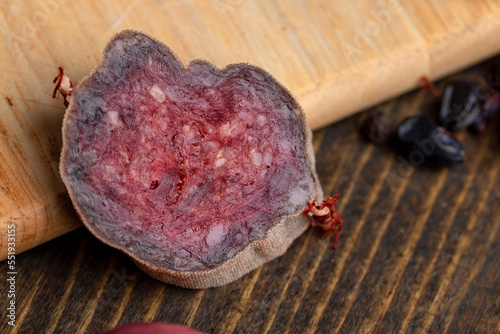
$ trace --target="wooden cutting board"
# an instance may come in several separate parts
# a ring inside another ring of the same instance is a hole
[[[58,163],[61,144],[61,127],[64,110],[61,100],[51,100],[52,82],[59,66],[63,66],[75,84],[100,61],[102,49],[109,38],[122,28],[133,28],[151,34],[171,47],[184,62],[197,58],[205,58],[220,67],[233,62],[248,62],[262,67],[270,72],[296,95],[306,112],[311,128],[316,129],[384,100],[416,87],[422,75],[438,78],[499,52],[498,33],[500,29],[500,2],[496,0],[461,1],[455,0],[415,1],[405,0],[378,1],[368,0],[351,1],[345,0],[221,0],[125,1],[117,0],[102,2],[57,0],[22,1],[3,5],[0,20],[1,52],[0,59],[0,205],[1,260],[7,257],[7,227],[15,225],[15,252],[19,253],[80,226],[59,176]]]

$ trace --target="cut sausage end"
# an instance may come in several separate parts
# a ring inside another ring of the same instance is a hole
[[[308,219],[300,214],[308,203],[322,196],[315,171],[310,135],[302,110],[292,95],[263,69],[247,64],[233,64],[219,70],[206,61],[196,60],[184,67],[174,53],[163,44],[140,32],[125,30],[113,37],[105,49],[103,62],[76,87],[64,120],[61,174],[76,208],[86,226],[101,240],[123,251],[133,258],[140,267],[154,277],[181,286],[197,288],[221,285],[229,282],[284,252],[291,242],[308,227]]]

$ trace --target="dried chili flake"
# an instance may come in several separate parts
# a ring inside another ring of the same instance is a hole
[[[441,93],[437,88],[433,82],[426,76],[422,76],[420,79],[420,83],[421,85],[425,90],[427,92],[430,90],[435,97],[441,97],[442,94]]]
[[[73,91],[73,86],[71,81],[68,76],[64,73],[63,67],[59,67],[59,74],[55,77],[53,81],[56,85],[53,92],[52,97],[52,99],[56,98],[58,92],[63,96],[64,100],[64,104],[67,108],[69,105],[68,97],[69,97]]]
[[[333,196],[335,197],[330,197],[322,202],[320,205],[315,202],[316,201],[308,203],[308,207],[303,211],[303,214],[309,217],[313,218],[311,225],[313,227],[318,227],[323,230],[322,237],[326,236],[331,233],[335,232],[334,243],[333,249],[337,249],[337,241],[343,227],[342,220],[340,214],[336,212],[336,208],[334,204],[338,199],[338,195]]]

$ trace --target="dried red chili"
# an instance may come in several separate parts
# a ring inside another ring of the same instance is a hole
[[[434,83],[426,76],[422,76],[420,80],[421,85],[425,90],[427,92],[430,90],[434,96],[439,97],[441,97],[441,93],[436,87]]]
[[[311,225],[313,227],[319,227],[323,230],[322,237],[327,235],[336,231],[335,233],[333,249],[337,249],[337,244],[338,238],[342,230],[343,225],[342,220],[340,214],[336,212],[336,208],[334,204],[338,199],[338,195],[333,196],[335,197],[330,197],[322,202],[320,205],[315,202],[316,201],[308,203],[308,207],[303,211],[303,214],[313,218]]]
[[[55,77],[53,81],[56,85],[53,92],[52,97],[53,99],[56,98],[58,90],[60,92],[64,99],[64,104],[67,108],[69,105],[68,96],[70,96],[73,90],[73,86],[71,81],[67,75],[64,72],[62,67],[59,67],[59,74]]]

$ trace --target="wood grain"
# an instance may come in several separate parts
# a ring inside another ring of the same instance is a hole
[[[52,80],[61,64],[76,83],[100,61],[103,47],[110,37],[122,28],[132,28],[144,31],[163,41],[176,51],[184,63],[196,58],[205,58],[220,67],[232,62],[248,62],[261,66],[270,72],[296,95],[306,112],[310,126],[316,129],[362,109],[415,87],[420,76],[440,77],[500,51],[497,35],[500,28],[500,2],[496,0],[460,1],[450,0],[428,1],[405,0],[313,1],[289,0],[170,0],[116,0],[103,2],[56,0],[21,1],[2,5],[0,19],[0,44],[4,51],[0,56],[0,232],[0,260],[7,256],[6,226],[16,224],[17,254],[80,226],[59,177],[57,168],[61,144],[60,130],[64,111],[60,101],[51,100]]]
[[[203,290],[187,290],[162,283],[139,271],[127,257],[98,241],[83,228],[17,256],[17,325],[13,329],[1,319],[0,333],[98,333],[116,326],[137,322],[156,321],[181,323],[208,333],[500,333],[500,327],[500,242],[500,139],[497,126],[491,126],[485,135],[477,136],[464,131],[457,134],[462,141],[469,158],[467,162],[448,169],[412,168],[403,165],[389,147],[372,145],[363,140],[357,129],[364,115],[357,115],[315,132],[314,141],[319,176],[327,194],[341,193],[339,205],[345,224],[337,251],[331,250],[332,238],[321,238],[318,230],[309,230],[294,243],[285,255],[265,265],[225,287]],[[431,114],[428,107],[435,98],[420,89],[379,106],[397,123],[406,116],[421,112]],[[454,76],[462,78],[486,77],[493,66],[500,65],[500,56]],[[8,287],[1,284],[0,295],[5,297]],[[442,89],[445,82],[438,82],[438,87]]]

